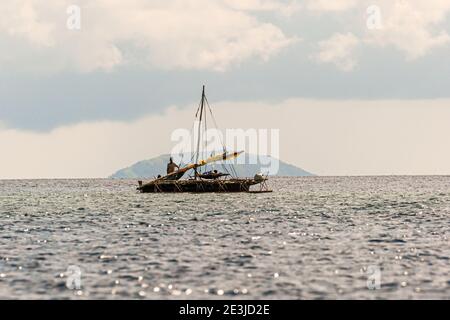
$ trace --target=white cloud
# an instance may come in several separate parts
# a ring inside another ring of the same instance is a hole
[[[326,40],[319,42],[319,52],[314,56],[317,61],[321,63],[331,63],[335,65],[343,71],[349,71],[353,70],[357,63],[355,55],[355,51],[359,43],[358,38],[351,33],[344,34],[334,34],[333,36]]]
[[[115,0],[101,0],[81,1],[81,31],[71,31],[66,28],[67,15],[66,8],[75,2],[71,0],[10,0],[0,2],[2,17],[0,24],[0,45],[8,47],[9,51],[0,53],[0,62],[21,67],[28,65],[46,70],[74,69],[87,72],[98,69],[111,69],[122,64],[138,64],[148,67],[168,69],[206,69],[222,71],[251,58],[266,60],[292,43],[295,39],[287,37],[276,25],[259,21],[250,10],[277,10],[289,13],[291,7],[280,4],[276,1],[250,1],[245,6],[231,0],[212,1],[208,0],[157,0],[149,2],[144,0],[123,1]]]
[[[381,47],[392,46],[405,53],[407,59],[411,60],[416,59],[425,55],[437,48],[450,44],[450,37],[445,27],[441,25],[445,20],[450,11],[450,1],[446,0],[411,0],[407,1],[395,0],[377,0],[377,4],[381,10],[382,22],[382,26],[381,30],[374,30],[368,33],[365,40],[368,44]]]
[[[309,10],[316,11],[335,12],[346,11],[353,8],[357,5],[358,1],[359,0],[308,0],[306,6]]]
[[[224,0],[226,4],[237,10],[259,11],[278,12],[285,16],[290,16],[299,11],[302,7],[297,1],[293,0],[286,3],[278,0]]]
[[[369,29],[366,23],[359,19],[349,19],[349,23],[345,27],[354,31],[345,34],[339,33],[326,40],[319,42],[319,51],[315,56],[318,62],[333,63],[343,71],[352,71],[357,64],[355,50],[360,43],[368,46],[385,48],[392,47],[402,52],[405,56],[406,60],[411,61],[424,56],[436,49],[450,45],[450,37],[445,27],[444,23],[450,12],[450,0],[431,0],[427,1],[417,0],[405,1],[401,0],[351,1],[341,0],[343,1],[313,1],[307,5],[309,9],[314,10],[331,12],[339,17],[338,11],[343,11],[354,9],[351,14],[367,14],[366,19],[373,19],[373,11],[366,12],[368,8],[378,8],[381,29]]]
[[[32,2],[15,0],[11,0],[0,4],[2,18],[0,21],[0,30],[12,37],[23,37],[32,44],[40,47],[45,46],[50,47],[54,45],[54,40],[52,37],[53,29],[53,25],[48,22],[39,20],[38,14],[35,9]]]

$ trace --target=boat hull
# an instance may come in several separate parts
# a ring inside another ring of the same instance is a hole
[[[262,182],[252,179],[232,179],[228,180],[189,180],[167,181],[152,181],[137,188],[142,193],[178,193],[182,192],[197,193],[203,193],[226,192],[230,193],[237,192],[249,192],[252,185],[260,184]]]

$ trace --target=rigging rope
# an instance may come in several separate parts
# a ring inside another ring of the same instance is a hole
[[[219,128],[216,121],[213,112],[212,114],[212,109],[206,96],[205,94],[205,99],[206,103],[211,115],[211,117],[213,120],[214,125],[217,130]],[[234,164],[229,164],[231,171],[231,176],[233,177],[237,177],[237,173],[233,165]],[[223,141],[221,136],[219,135],[220,142],[223,148],[223,152],[225,153],[227,152],[226,147]],[[226,173],[230,174],[230,173],[226,166],[226,163],[223,162],[222,165],[223,169],[227,172]]]

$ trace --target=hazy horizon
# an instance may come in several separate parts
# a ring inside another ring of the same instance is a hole
[[[439,0],[422,1],[380,0],[371,1],[339,0],[332,1],[306,0],[229,0],[151,1],[137,0],[130,3],[76,0],[50,0],[43,2],[31,0],[15,0],[1,2],[0,9],[4,13],[0,28],[0,179],[67,178],[104,178],[116,171],[139,161],[170,153],[174,144],[170,137],[174,130],[191,128],[203,84],[220,129],[278,129],[280,134],[279,159],[320,176],[446,175],[450,173],[450,2]]]

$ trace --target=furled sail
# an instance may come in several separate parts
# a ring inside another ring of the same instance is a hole
[[[199,166],[203,166],[213,162],[230,160],[236,158],[245,151],[241,151],[239,152],[228,153],[224,152],[223,154],[218,154],[220,155],[213,156],[205,160],[201,160],[198,165]]]
[[[232,160],[232,159],[236,158],[244,152],[245,151],[241,151],[239,152],[227,153],[225,152],[221,154],[213,156],[210,157],[205,160],[201,160],[197,163],[190,164],[170,174],[160,178],[158,179],[165,180],[178,180],[188,171],[192,169],[195,169],[215,162],[222,161]]]

